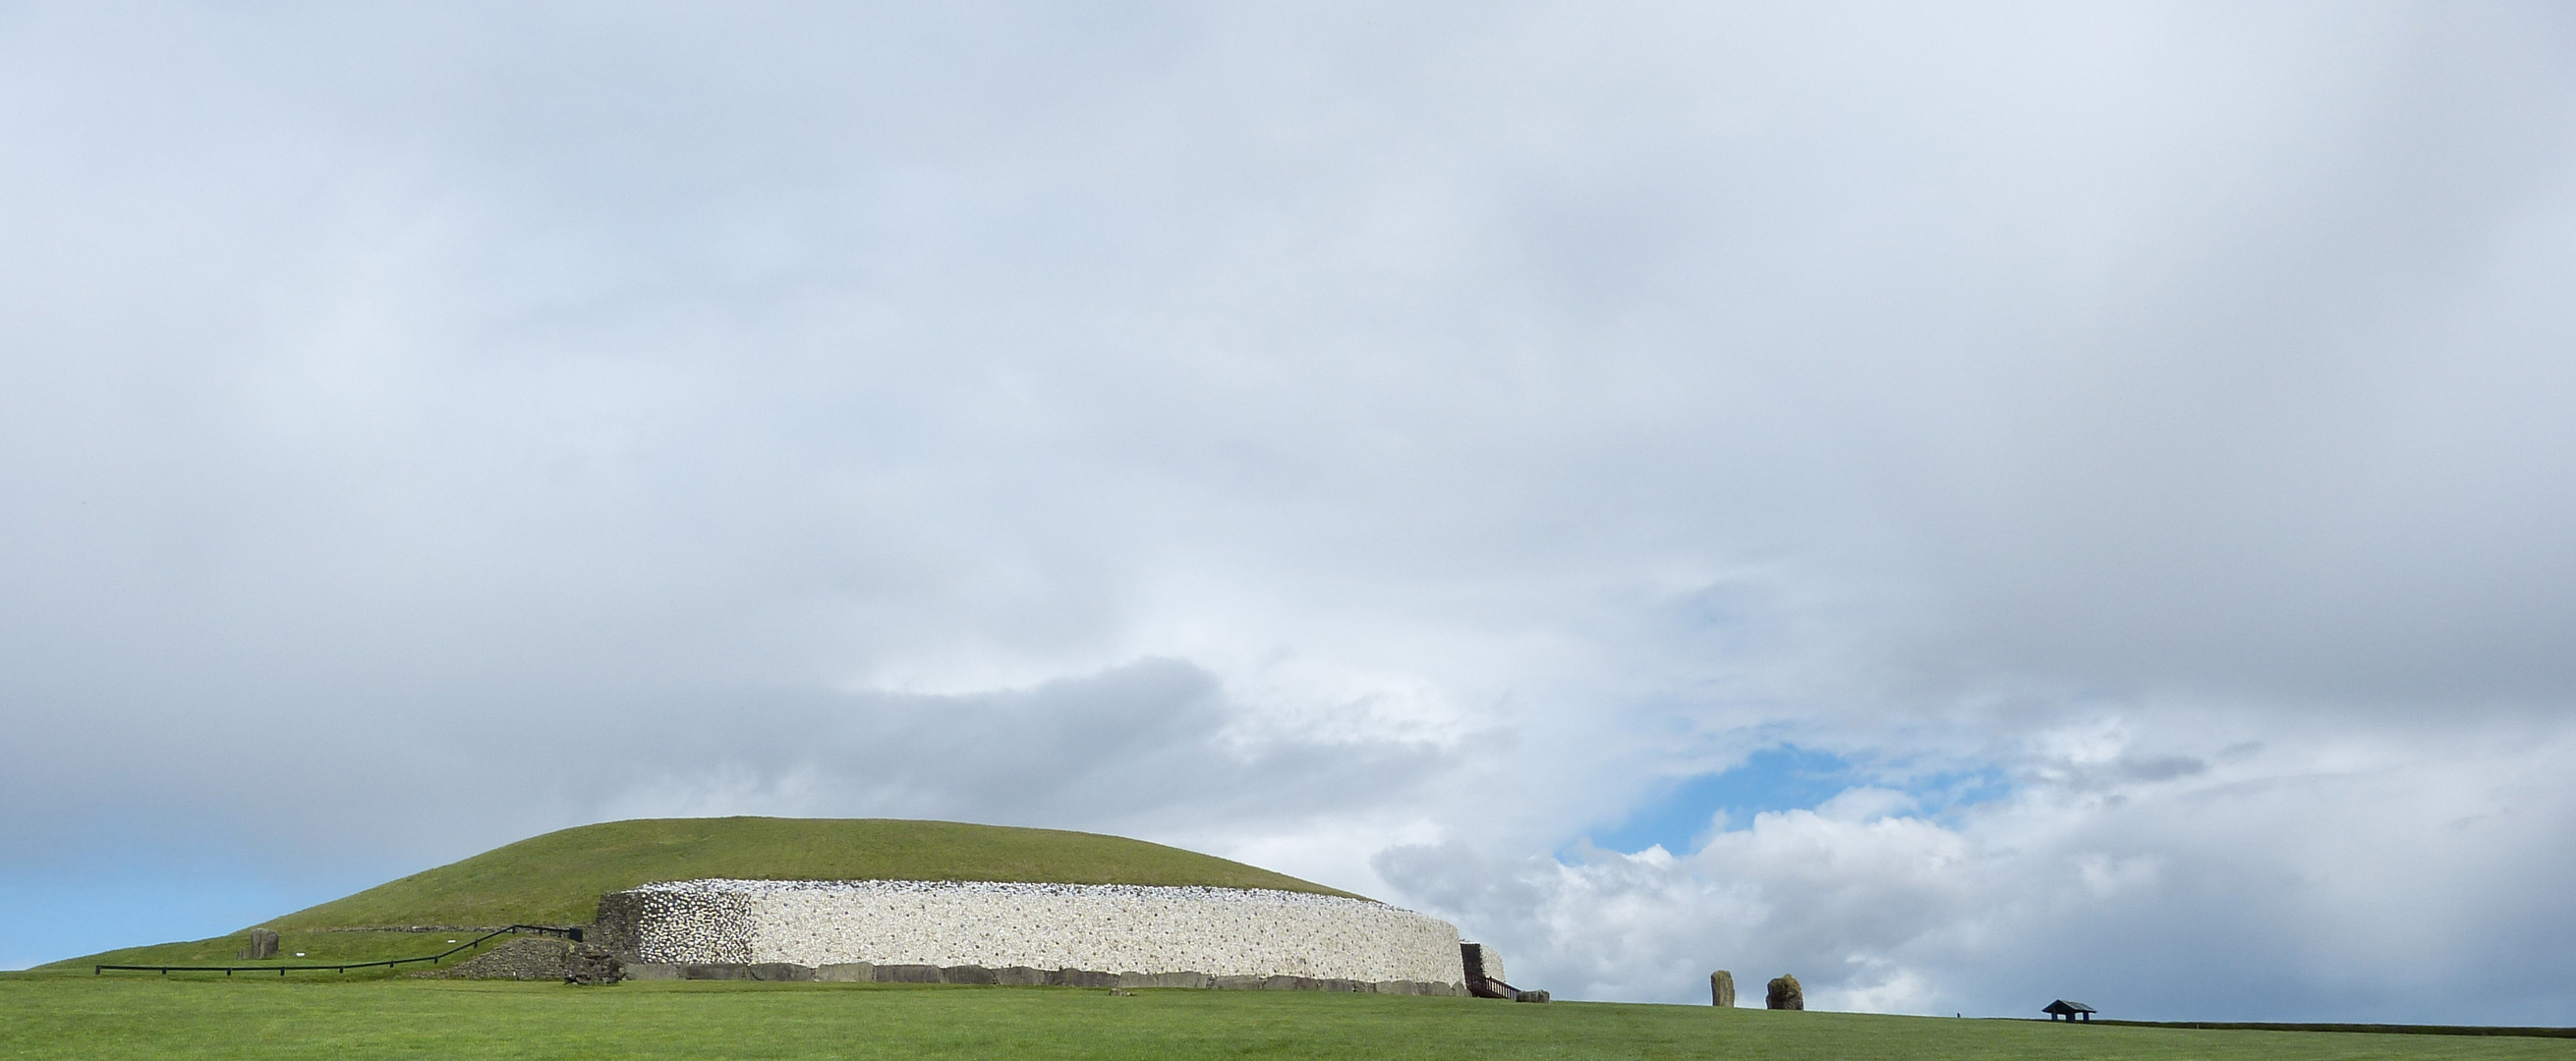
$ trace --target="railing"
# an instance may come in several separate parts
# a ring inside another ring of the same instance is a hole
[[[522,932],[531,932],[559,936],[575,942],[582,941],[583,933],[579,927],[566,927],[514,924],[485,934],[435,955],[379,961],[329,964],[212,966],[103,964],[94,966],[94,976],[109,970],[132,971],[156,971],[164,975],[174,971],[193,972],[224,972],[228,978],[235,972],[276,970],[282,978],[287,972],[328,970],[339,972],[355,969],[398,966],[405,963],[427,962],[435,966],[439,961],[463,951],[470,950],[498,936]]]

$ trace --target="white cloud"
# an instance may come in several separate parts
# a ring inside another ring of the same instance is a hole
[[[2130,1017],[2254,1018],[2288,1009],[2339,1019],[2503,1019],[2546,1003],[2547,983],[2566,973],[2564,956],[2512,943],[2526,926],[2563,922],[2559,901],[2528,884],[2566,872],[2567,855],[2550,841],[2576,804],[2551,775],[2576,734],[2564,729],[2465,740],[2432,732],[2223,748],[2245,722],[2172,712],[2159,728],[2210,733],[2207,768],[2181,771],[2090,723],[2027,740],[2014,795],[1933,819],[1908,814],[1903,794],[1856,786],[1817,809],[1761,814],[1688,854],[1584,850],[1569,860],[1496,858],[1462,846],[1398,848],[1379,867],[1400,889],[1500,943],[1516,972],[1575,997],[1699,1000],[1710,969],[1729,968],[1744,985],[1795,972],[1816,1009],[2017,1014],[2057,996],[2117,1000]]]

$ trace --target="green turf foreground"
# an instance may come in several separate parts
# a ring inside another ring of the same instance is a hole
[[[1097,990],[655,981],[591,989],[548,984],[373,979],[355,982],[84,977],[25,973],[0,977],[0,1058],[518,1059],[1091,1058],[1606,1059],[2151,1059],[2576,1058],[2576,1040],[2169,1029],[1585,1003],[1526,1005],[1482,1000],[1289,992],[1141,991],[1125,998]]]

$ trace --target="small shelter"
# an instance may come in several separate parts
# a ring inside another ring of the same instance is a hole
[[[2043,1012],[2049,1014],[2051,1020],[2089,1021],[2091,1015],[2098,1011],[2083,1003],[2059,999],[2044,1007]]]

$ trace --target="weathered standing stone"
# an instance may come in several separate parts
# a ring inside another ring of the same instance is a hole
[[[1730,971],[1721,970],[1711,973],[1712,1006],[1731,1009],[1735,1004],[1736,990]]]
[[[1766,997],[1766,1008],[1773,1010],[1803,1010],[1803,995],[1801,986],[1793,975],[1785,974],[1769,982]]]
[[[569,949],[565,957],[565,983],[580,985],[605,985],[617,983],[624,979],[622,963],[606,949],[596,946],[578,945]]]
[[[277,956],[280,938],[279,933],[273,930],[261,929],[253,929],[249,934],[249,943],[240,956],[245,959],[269,959]]]

